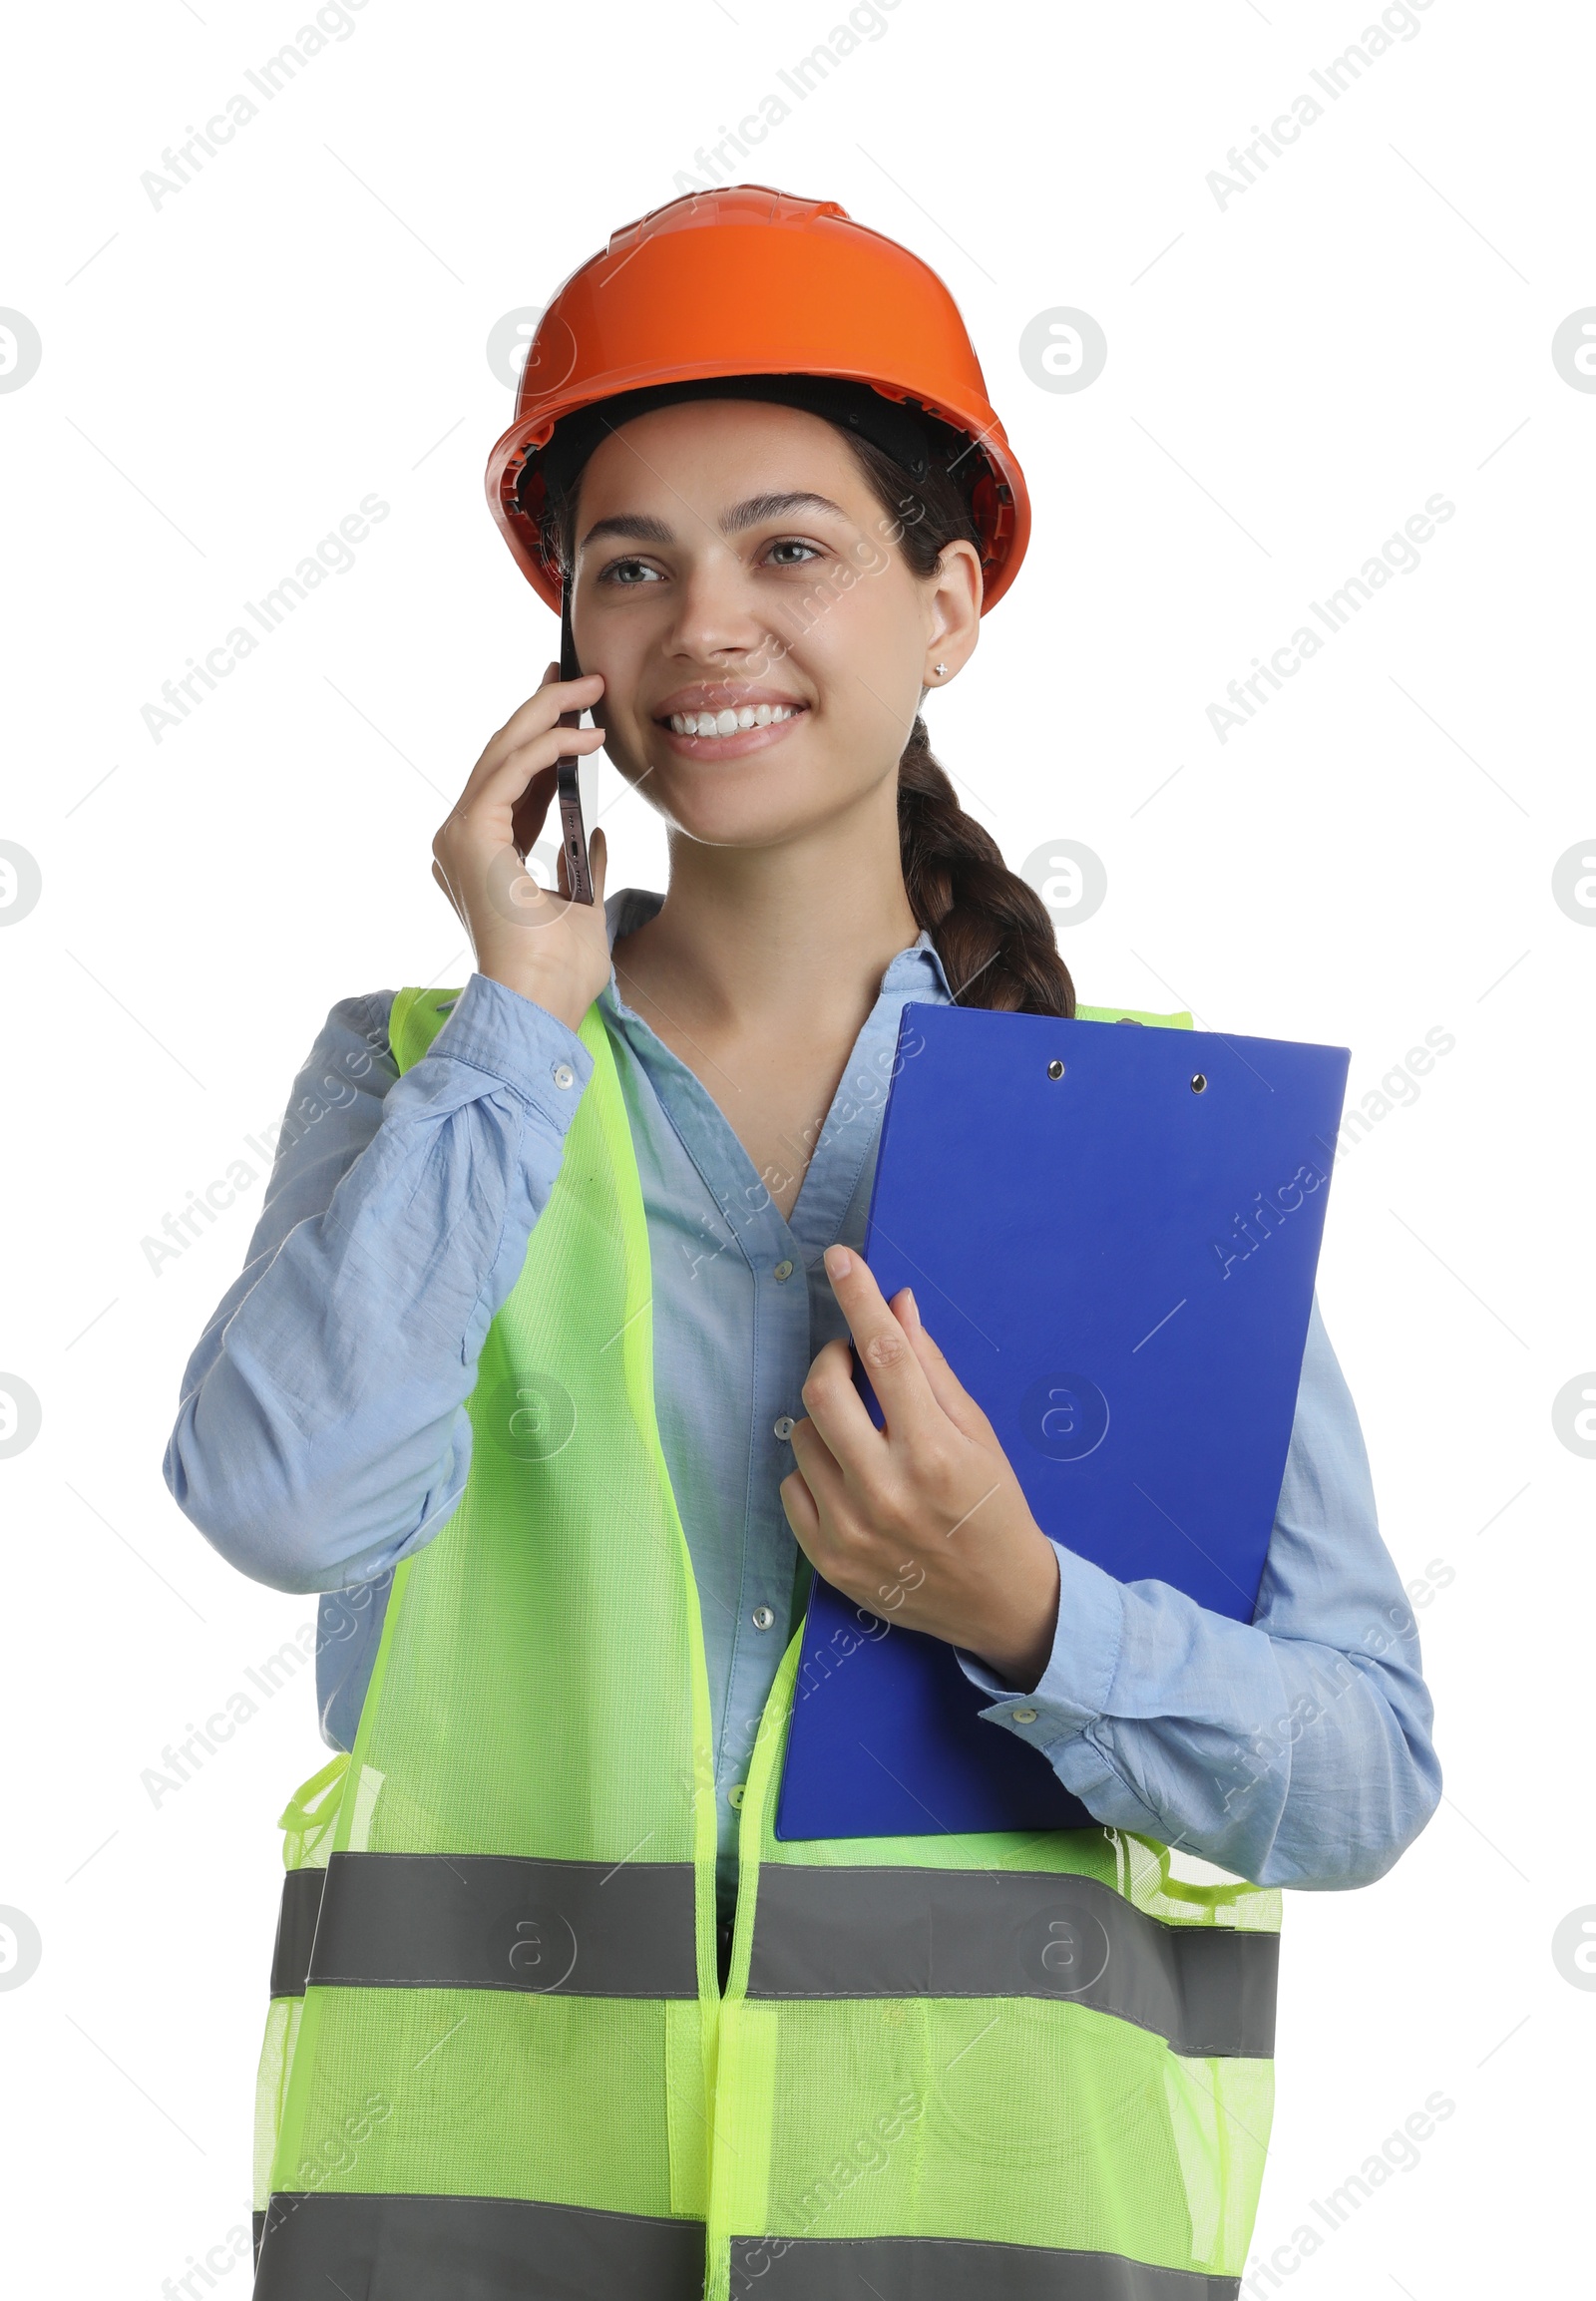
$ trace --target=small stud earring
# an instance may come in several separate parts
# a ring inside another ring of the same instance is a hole
[[[946,663],[939,661],[933,667],[934,675],[940,677],[945,675],[947,671],[947,667]]]

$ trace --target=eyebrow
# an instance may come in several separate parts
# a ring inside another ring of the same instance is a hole
[[[801,511],[817,511],[843,518],[848,516],[837,503],[813,491],[769,493],[750,498],[730,508],[718,523],[723,534],[730,535]],[[675,542],[674,532],[664,521],[646,514],[620,514],[597,522],[584,536],[580,549],[585,552],[598,540],[610,539],[665,546]]]
[[[748,499],[730,509],[720,523],[723,532],[729,535],[800,511],[820,511],[843,519],[847,516],[835,502],[815,492],[800,492],[765,494]]]

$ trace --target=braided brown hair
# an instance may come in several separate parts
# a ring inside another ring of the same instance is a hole
[[[1072,979],[1058,953],[1049,913],[1030,884],[1007,868],[994,836],[961,807],[954,785],[932,752],[925,722],[918,714],[899,763],[898,804],[901,861],[907,897],[918,925],[932,935],[955,1000],[964,1005],[1070,1017],[1076,1005]],[[933,458],[923,478],[916,479],[884,449],[838,424],[910,570],[923,580],[935,573],[949,544],[960,537],[980,547],[982,539],[962,486]],[[567,578],[575,559],[575,525],[581,465],[551,486],[541,513],[544,552]],[[965,452],[957,458],[975,478],[976,459]]]
[[[924,719],[917,716],[899,765],[898,804],[901,855],[906,891],[917,923],[932,934],[956,1002],[1003,1010],[1072,1016],[1076,1010],[1073,982],[1057,949],[1050,917],[1037,892],[1006,866],[993,834],[961,807],[954,785],[932,751]],[[935,462],[918,483],[879,448],[844,431],[843,435],[896,533],[896,540],[913,574],[924,579],[934,574],[949,543],[961,537],[980,547],[980,534],[961,489]]]

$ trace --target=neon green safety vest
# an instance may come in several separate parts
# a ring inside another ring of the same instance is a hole
[[[800,1640],[792,1639],[765,1709],[740,1808],[739,1894],[728,1988],[718,1989],[710,1704],[696,1586],[653,1412],[650,1249],[628,1120],[604,1021],[595,1005],[581,1029],[595,1064],[519,1282],[489,1331],[470,1402],[474,1444],[468,1486],[445,1529],[397,1569],[354,1748],[304,1786],[283,1816],[288,1865],[258,2092],[256,2301],[1232,2301],[1251,2234],[1271,2115],[1279,1893],[1238,1882],[1186,1883],[1158,1843],[1114,1829],[778,1843],[772,1830]],[[409,987],[396,994],[389,1035],[401,1071],[427,1051],[451,994]]]

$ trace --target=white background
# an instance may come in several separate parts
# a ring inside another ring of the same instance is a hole
[[[1337,1166],[1320,1283],[1326,1321],[1363,1415],[1387,1539],[1404,1575],[1453,1568],[1421,1622],[1447,1799],[1392,1876],[1359,1894],[1287,1896],[1278,2113],[1256,2254],[1317,2224],[1323,2247],[1253,2290],[1419,2300],[1564,2290],[1583,2273],[1588,2075],[1596,2000],[1553,1965],[1553,1928],[1596,1897],[1589,1816],[1590,1504],[1596,1465],[1557,1439],[1551,1400],[1596,1361],[1588,1166],[1593,932],[1552,900],[1556,860],[1592,834],[1588,571],[1596,401],[1553,367],[1553,330],[1596,298],[1591,242],[1588,14],[1435,0],[1335,104],[1309,79],[1372,21],[1348,0],[982,8],[903,0],[740,173],[842,203],[933,261],[961,301],[1035,499],[1030,561],[932,721],[934,741],[1014,863],[1063,836],[1103,859],[1108,899],[1060,939],[1084,1001],[1192,1006],[1208,1025],[1350,1044],[1354,1105],[1437,1025],[1456,1045]],[[411,981],[460,982],[470,962],[430,872],[430,839],[487,735],[536,682],[557,636],[485,513],[481,471],[511,405],[485,354],[493,323],[552,289],[833,28],[838,8],[748,0],[543,11],[375,0],[186,188],[154,206],[139,179],[299,28],[290,0],[101,3],[14,22],[0,298],[40,331],[39,372],[0,401],[7,508],[3,621],[12,652],[0,833],[38,860],[43,898],[1,938],[10,1111],[0,1362],[40,1396],[42,1434],[1,1466],[10,1716],[0,1898],[40,1929],[39,1971],[0,1999],[9,2283],[28,2294],[149,2296],[246,2221],[252,2086],[276,1907],[279,1806],[322,1759],[307,1672],[157,1808],[140,1775],[313,1614],[225,1568],[170,1501],[160,1470],[187,1356],[242,1259],[261,1184],[156,1277],[141,1244],[272,1119],[334,998]],[[140,709],[374,490],[392,514],[225,685],[155,744]],[[1324,652],[1223,745],[1205,712],[1438,490],[1456,514]],[[1017,354],[1025,323],[1057,306],[1084,308],[1107,333],[1107,368],[1081,393],[1038,389]],[[1334,2236],[1308,2211],[1438,2090],[1455,2113]],[[1305,90],[1326,115],[1222,209],[1204,179]],[[663,885],[656,823],[601,766],[614,884]]]

